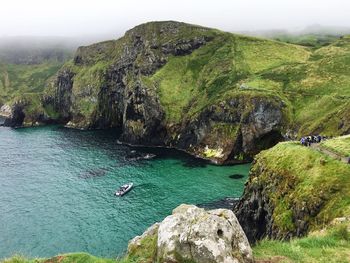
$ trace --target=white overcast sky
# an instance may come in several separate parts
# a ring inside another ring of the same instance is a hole
[[[144,22],[158,20],[174,20],[203,25],[229,31],[235,31],[275,29],[301,29],[307,26],[317,24],[329,26],[337,26],[350,27],[350,0],[210,0],[99,0],[95,1],[89,0],[1,0],[0,29],[0,36],[34,35],[39,36],[76,36],[114,33],[118,36],[127,29]]]

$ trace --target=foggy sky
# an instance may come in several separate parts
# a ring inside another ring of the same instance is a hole
[[[99,0],[95,1],[87,0],[3,0],[1,4],[0,27],[0,36],[34,35],[39,36],[77,36],[103,34],[121,35],[126,30],[138,24],[149,21],[170,20],[175,20],[217,28],[227,31],[248,31],[274,29],[282,29],[297,30],[315,24],[335,26],[350,27],[350,1],[346,0],[210,0],[122,0]]]

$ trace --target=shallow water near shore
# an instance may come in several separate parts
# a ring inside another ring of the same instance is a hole
[[[34,128],[16,129],[0,127],[0,259],[15,254],[21,254],[31,257],[47,257],[62,253],[84,251],[97,256],[112,257],[120,256],[126,250],[128,240],[142,233],[147,227],[169,215],[174,208],[182,203],[197,204],[206,203],[227,197],[238,197],[242,194],[250,164],[231,166],[215,166],[178,151],[159,148],[136,148],[117,144],[117,131],[83,131],[71,130],[56,126]],[[114,193],[119,185],[132,181],[135,187],[122,198],[115,197]],[[156,155],[155,159],[143,160],[128,157],[133,149],[138,153],[151,153]],[[239,173],[244,176],[232,176]]]

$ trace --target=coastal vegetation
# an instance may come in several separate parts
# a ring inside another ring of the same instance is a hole
[[[301,263],[344,263],[349,262],[350,239],[349,222],[343,222],[323,229],[323,230],[310,233],[307,237],[293,239],[289,241],[263,240],[252,247],[254,256],[256,262]],[[63,254],[55,257],[44,259],[28,259],[22,256],[16,256],[3,260],[2,263],[114,263],[130,263],[153,262],[154,256],[156,252],[156,245],[153,239],[143,241],[142,245],[136,250],[132,250],[129,254],[122,258],[116,259],[110,259],[95,257],[86,253],[81,253]]]
[[[40,96],[44,90],[46,85],[46,81],[55,74],[62,67],[63,63],[61,62],[44,62],[40,64],[31,65],[0,63],[0,89],[1,99],[5,102],[9,103],[13,100],[20,97],[24,94],[36,94]]]
[[[216,163],[233,163],[249,161],[258,152],[274,145],[286,135],[294,138],[313,133],[331,136],[347,134],[350,130],[349,108],[350,82],[348,71],[350,60],[350,36],[336,38],[321,46],[308,47],[274,40],[251,37],[173,21],[145,23],[130,30],[121,38],[78,48],[73,58],[61,67],[50,59],[37,66],[20,65],[4,67],[0,90],[1,104],[8,105],[20,115],[12,114],[12,121],[4,122],[14,126],[28,126],[51,122],[63,123],[72,128],[87,129],[118,127],[122,129],[121,140],[133,144],[165,145],[182,149],[192,154],[209,159]]]
[[[319,230],[331,223],[336,218],[350,216],[350,166],[312,147],[305,147],[296,142],[284,142],[257,155],[250,171],[250,176],[236,213],[250,240],[258,240],[264,237],[280,239],[289,239],[296,236],[302,236],[311,231]],[[265,213],[269,215],[263,224],[266,228],[256,225],[256,228],[248,226],[251,219]],[[254,202],[262,202],[264,206],[260,210],[254,206]]]
[[[344,135],[346,136],[335,137],[337,138],[327,140],[321,143],[321,147],[322,146],[340,155],[340,156],[349,157],[350,157],[350,135]]]
[[[283,242],[275,240],[263,240],[253,247],[254,256],[257,261],[265,262],[270,260],[270,262],[289,263],[293,262],[306,263],[332,263],[344,263],[349,262],[350,238],[349,225],[348,221],[337,225],[329,226],[319,231],[312,232],[306,237],[293,239],[289,241]]]
[[[122,38],[79,48],[73,59],[68,61],[46,60],[33,64],[0,63],[0,106],[9,105],[12,109],[11,118],[16,120],[9,126],[31,126],[50,121],[62,122],[73,128],[88,129],[116,127],[123,129],[121,139],[127,143],[175,147],[219,164],[241,162],[254,160],[244,192],[234,209],[237,216],[248,238],[253,245],[253,251],[257,260],[271,260],[275,262],[349,262],[350,165],[320,150],[324,148],[342,157],[350,157],[350,114],[350,35],[334,38],[317,39],[307,36],[298,40],[283,38],[279,41],[245,36],[178,22],[168,21],[146,23],[128,31]],[[36,259],[30,260],[20,256],[5,259],[4,263],[39,262],[153,262],[157,251],[157,236],[143,238],[139,246],[130,248],[125,257],[118,259],[108,259],[98,258],[85,253],[65,254],[49,259]],[[310,134],[320,134],[335,138],[325,140],[316,147],[305,147],[296,141],[280,142],[285,136],[293,139]],[[18,123],[13,115],[19,112],[26,117]]]

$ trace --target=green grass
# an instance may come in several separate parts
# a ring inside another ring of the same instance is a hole
[[[275,262],[285,262],[292,263],[290,262],[309,263],[335,263],[350,262],[350,234],[346,224],[341,224],[341,225],[330,227],[322,232],[313,233],[306,237],[298,239],[298,238],[285,242],[274,240],[263,240],[253,247],[253,254],[256,259],[264,260],[275,258],[281,260]]]
[[[272,91],[290,102],[290,107],[293,114],[293,121],[289,126],[297,130],[300,136],[312,133],[321,133],[327,135],[340,135],[349,131],[349,116],[348,112],[350,107],[349,101],[350,97],[350,77],[349,73],[350,61],[350,41],[349,37],[344,37],[327,46],[321,48],[314,51],[310,50],[310,57],[303,62],[293,63],[270,69],[250,77],[246,80],[241,82],[251,88],[257,88],[261,90]]]
[[[127,255],[124,258],[120,259],[120,263],[137,262],[150,263],[155,262],[155,261],[157,254],[157,235],[153,235],[155,236],[149,236],[142,239],[141,244],[140,246],[135,247],[129,246]]]
[[[308,222],[311,230],[319,228],[328,223],[332,220],[337,217],[343,216],[350,212],[350,166],[332,158],[311,148],[301,146],[299,143],[279,143],[278,145],[257,155],[256,161],[250,172],[256,175],[252,180],[251,185],[260,185],[265,187],[265,193],[269,198],[273,205],[274,209],[272,216],[274,220],[274,226],[280,230],[279,235],[282,237],[288,233],[293,232],[295,228],[295,219],[296,215],[293,211],[298,211],[302,208],[310,212],[303,215],[302,220]]]
[[[146,71],[150,66],[149,53],[159,56],[165,56],[161,52],[163,45],[205,36],[210,41],[190,54],[183,56],[169,56],[167,63],[152,75],[141,75],[140,78],[146,88],[156,92],[159,97],[160,103],[165,112],[166,126],[180,125],[185,122],[194,120],[202,111],[231,98],[248,96],[245,101],[256,98],[274,99],[279,98],[287,105],[286,114],[286,129],[292,129],[298,132],[298,136],[314,133],[321,133],[325,135],[341,135],[350,132],[350,73],[350,37],[336,38],[327,35],[322,41],[321,36],[303,36],[294,41],[282,38],[283,42],[244,36],[182,23],[176,24],[176,30],[172,21],[144,23],[127,32],[124,37],[114,41],[107,41],[79,48],[76,54],[76,64],[71,61],[65,64],[64,69],[69,69],[74,75],[73,93],[74,101],[72,108],[81,123],[90,123],[98,114],[98,92],[108,84],[107,76],[112,65],[117,65],[124,53],[126,45],[130,48],[134,47],[134,35],[141,35],[144,43],[150,43],[147,49],[138,53],[133,67]],[[38,65],[0,65],[0,90],[1,104],[6,102],[24,93],[42,93],[47,80],[58,71],[60,64],[49,62]],[[125,80],[128,87],[139,78],[129,73]],[[300,44],[308,42],[312,44],[304,46],[285,43],[286,42]],[[45,88],[46,93],[54,94],[53,88]]]
[[[308,59],[310,52],[304,48],[273,41],[259,39],[226,33],[222,32],[212,41],[203,47],[184,57],[171,57],[168,63],[153,75],[145,80],[146,84],[157,89],[160,99],[162,105],[165,110],[167,118],[169,122],[179,122],[185,117],[191,118],[204,108],[215,103],[230,94],[234,95],[240,92],[239,87],[242,81],[249,76],[254,76],[259,73],[283,65],[288,65],[292,63],[299,63],[304,62]],[[267,81],[264,81],[275,86],[280,86],[280,84]]]
[[[299,135],[303,135],[316,132],[328,135],[341,135],[350,129],[349,118],[347,113],[350,106],[350,77],[349,73],[350,61],[350,42],[349,38],[336,39],[329,45],[317,50],[279,42],[243,36],[221,33],[216,36],[214,40],[187,56],[181,57],[171,57],[166,65],[158,71],[154,75],[143,79],[147,86],[156,88],[168,122],[177,123],[187,119],[194,119],[203,109],[241,92],[240,87],[265,96],[278,96],[288,105],[290,122],[288,126],[298,131]],[[341,123],[346,123],[340,128]]]
[[[346,157],[350,157],[350,135],[345,135],[347,136],[343,136],[332,139],[327,140],[322,142],[321,145],[326,148],[338,154]]]
[[[45,259],[46,258],[29,259],[23,256],[17,255],[4,260],[0,263],[114,263],[150,263],[154,262],[156,257],[157,235],[143,238],[140,246],[136,247],[130,247],[127,254],[123,257],[115,259],[102,258],[96,257],[86,253],[76,253],[64,254],[56,256],[51,258]]]
[[[27,259],[26,257],[20,256],[14,256],[10,258],[6,259],[3,260],[2,263],[111,263],[115,262],[113,263],[119,262],[116,260],[103,258],[99,258],[86,253],[73,253],[69,254],[64,254],[54,257],[46,259],[42,258],[34,259]]]
[[[259,242],[253,246],[253,255],[256,260],[280,260],[275,262],[298,263],[336,263],[349,262],[350,258],[350,242],[349,223],[345,222],[333,226],[329,226],[321,231],[314,232],[303,238],[297,238],[287,241],[270,240],[266,239]],[[129,253],[125,257],[118,259],[108,259],[95,257],[86,253],[80,253],[64,254],[48,259],[28,259],[22,256],[14,256],[0,262],[5,263],[114,263],[150,263],[155,262],[156,254],[156,237],[149,237],[142,241],[141,246],[129,249]],[[181,259],[181,255],[177,255],[179,262],[188,262]]]
[[[313,34],[309,33],[311,34],[301,34],[297,35],[289,34],[280,34],[272,37],[276,40],[289,43],[310,47],[315,48],[320,48],[320,47],[328,45],[338,40],[340,36],[325,34]]]
[[[28,65],[2,64],[0,67],[0,96],[9,100],[24,93],[38,93],[43,92],[46,85],[46,81],[56,73],[61,67],[63,63],[55,62],[44,62],[46,63],[35,65]]]
[[[53,77],[62,66],[63,62],[51,61],[44,61],[43,63],[34,65],[12,64],[0,64],[0,105],[7,103],[10,105],[20,101],[24,104],[24,111],[25,115],[24,124],[30,126],[36,122],[38,116],[45,113],[45,110],[42,104],[41,97],[49,79]],[[49,109],[48,115],[54,117],[58,115],[53,112],[53,109]]]

